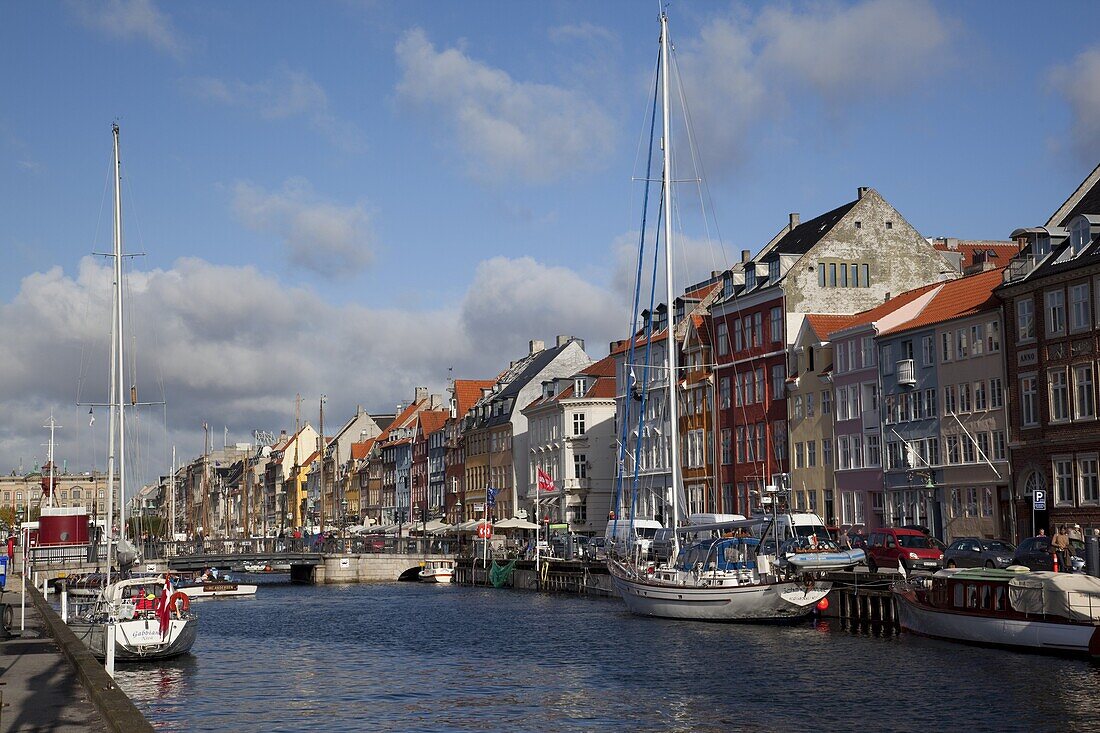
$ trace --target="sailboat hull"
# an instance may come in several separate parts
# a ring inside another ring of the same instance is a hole
[[[829,592],[832,583],[816,581],[809,584],[794,582],[764,583],[752,585],[707,587],[668,584],[633,579],[612,565],[611,575],[614,586],[631,612],[638,615],[689,620],[712,621],[769,621],[798,619],[811,613],[815,604]]]
[[[148,661],[166,659],[188,653],[196,640],[197,628],[197,618],[172,619],[167,633],[162,637],[159,628],[159,622],[155,619],[138,619],[116,623],[116,636],[115,657],[117,661]],[[97,659],[106,659],[107,626],[103,623],[78,620],[71,620],[69,626],[75,634],[89,649]]]

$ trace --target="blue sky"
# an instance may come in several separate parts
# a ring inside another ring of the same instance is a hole
[[[169,433],[196,449],[195,422],[226,423],[241,440],[252,427],[286,428],[295,394],[329,393],[339,409],[390,407],[421,383],[441,391],[451,366],[459,377],[487,377],[524,351],[526,340],[570,332],[586,338],[595,358],[624,330],[623,247],[637,223],[636,154],[657,46],[656,3],[494,2],[169,3],[117,0],[104,3],[8,3],[0,6],[0,172],[3,335],[17,364],[0,368],[0,402],[20,419],[0,431],[0,467],[35,454],[49,409],[70,410],[78,376],[99,380],[83,345],[99,337],[104,264],[85,255],[109,246],[111,201],[106,188],[112,119],[122,124],[127,248],[149,254],[135,264],[135,329],[155,352],[167,340],[188,345],[147,368],[170,403]],[[672,32],[725,251],[762,247],[795,210],[808,218],[851,199],[859,185],[874,186],[925,235],[1004,239],[1016,227],[1040,224],[1100,159],[1100,47],[1093,39],[1100,8],[1094,3],[932,3],[869,0],[853,3],[672,3]],[[699,255],[686,261],[694,276],[723,263]]]

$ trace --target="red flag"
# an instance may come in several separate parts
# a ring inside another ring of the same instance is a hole
[[[553,480],[550,475],[545,472],[540,468],[537,468],[537,485],[538,491],[555,491],[556,487]]]
[[[167,632],[170,624],[171,612],[169,601],[172,591],[170,576],[166,575],[165,582],[161,594],[157,599],[155,605],[155,612],[159,621],[159,628],[163,639]]]

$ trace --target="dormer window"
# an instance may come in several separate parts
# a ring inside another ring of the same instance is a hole
[[[745,276],[745,281],[746,289],[753,289],[757,285],[755,265],[750,263],[746,265]]]
[[[1070,237],[1073,254],[1075,256],[1081,252],[1091,239],[1090,232],[1090,224],[1088,219],[1084,216],[1080,216],[1075,218],[1071,225]]]
[[[723,276],[722,295],[723,298],[728,298],[732,297],[733,291],[733,278],[728,272]]]
[[[586,384],[586,379],[583,377],[576,377],[574,384],[574,390],[575,396],[579,397],[584,395],[587,391]]]
[[[1051,239],[1049,234],[1040,234],[1035,237],[1034,254],[1037,258],[1045,257],[1051,250]]]
[[[780,263],[777,259],[769,262],[768,271],[769,282],[774,283],[779,279],[780,273]]]

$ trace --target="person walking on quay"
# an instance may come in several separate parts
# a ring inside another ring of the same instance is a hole
[[[1051,544],[1052,552],[1056,553],[1060,572],[1069,572],[1068,552],[1070,545],[1070,540],[1065,525],[1061,525],[1051,540]]]

